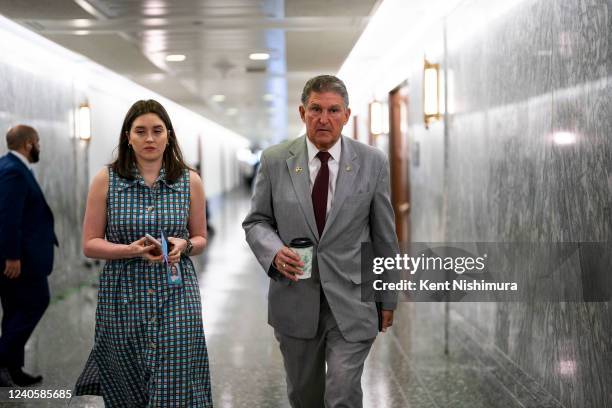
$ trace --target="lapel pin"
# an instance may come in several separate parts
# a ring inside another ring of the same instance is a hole
[[[298,167],[295,168],[295,172],[297,173],[301,173],[303,169],[303,168],[298,166]]]
[[[352,169],[353,168],[349,165],[347,165],[345,169],[346,169],[346,171],[350,172]]]

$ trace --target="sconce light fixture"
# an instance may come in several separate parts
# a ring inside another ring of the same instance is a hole
[[[375,135],[385,134],[389,132],[389,120],[388,105],[382,102],[378,101],[374,101],[369,104],[370,114],[370,134]]]
[[[369,104],[370,112],[370,131],[372,135],[377,135],[382,133],[382,105],[379,101],[374,101]]]
[[[91,124],[90,107],[86,104],[81,104],[78,109],[76,119],[76,124],[77,136],[80,140],[87,141],[91,140]]]
[[[426,129],[433,120],[440,120],[442,116],[441,111],[441,105],[440,101],[441,95],[440,86],[441,82],[440,73],[440,65],[437,63],[431,63],[425,59],[424,62],[423,97],[424,119]]]

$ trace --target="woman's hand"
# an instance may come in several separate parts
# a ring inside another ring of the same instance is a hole
[[[135,241],[128,245],[129,249],[131,255],[135,257],[141,257],[151,262],[162,262],[162,257],[161,252],[156,246],[152,244],[148,244],[147,239],[143,237],[136,241]]]
[[[169,261],[170,264],[179,263],[182,252],[187,248],[187,242],[185,239],[173,237],[168,237],[168,241],[171,245],[171,249],[168,255]]]

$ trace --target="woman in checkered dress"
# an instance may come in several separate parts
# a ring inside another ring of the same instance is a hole
[[[184,164],[170,118],[164,108],[156,100],[137,101],[127,113],[121,132],[117,159],[94,178],[89,194],[83,230],[83,249],[87,257],[107,260],[100,279],[94,347],[76,386],[75,395],[103,395],[106,407],[212,407],[208,359],[202,321],[201,302],[196,274],[189,256],[201,253],[206,245],[206,234],[203,187],[199,176]],[[181,279],[172,278],[160,250],[145,238],[146,234],[159,238],[163,232],[169,243],[168,263],[181,271]]]

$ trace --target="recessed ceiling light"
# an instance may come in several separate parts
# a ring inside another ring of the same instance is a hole
[[[252,60],[268,60],[270,57],[271,56],[267,53],[251,53],[248,57]]]
[[[215,94],[217,95],[213,95],[211,99],[215,102],[222,102],[226,100],[226,96],[221,94]]]
[[[74,33],[75,35],[82,36],[90,34],[90,31],[86,30],[76,30]]]
[[[270,94],[264,94],[263,96],[263,100],[269,102],[274,100],[274,95]]]
[[[238,109],[236,108],[230,108],[226,110],[226,114],[229,116],[233,116],[237,114],[238,113]]]
[[[166,1],[158,0],[145,0],[144,3],[145,8],[158,8],[167,7],[167,3]]]
[[[93,25],[91,20],[87,19],[74,19],[73,21],[72,19],[72,24],[74,27],[81,28],[88,28],[92,26]]]
[[[166,56],[166,61],[171,62],[180,62],[185,61],[186,57],[185,55],[181,54],[172,54]]]
[[[163,26],[168,24],[168,20],[165,18],[147,18],[142,21],[144,26],[151,27],[156,27]]]
[[[166,14],[167,10],[164,8],[146,8],[142,11],[144,15],[149,16],[160,16]]]
[[[166,76],[162,73],[152,73],[154,74],[150,74],[148,78],[152,81],[162,81],[165,77]]]

